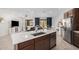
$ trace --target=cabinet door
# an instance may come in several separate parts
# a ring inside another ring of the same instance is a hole
[[[49,36],[47,34],[46,36],[42,36],[42,37],[36,39],[35,42],[35,49],[38,50],[48,50],[49,48],[49,37],[48,39]]]
[[[56,38],[50,38],[50,49],[54,47],[56,44]]]
[[[56,32],[52,33],[50,35],[50,49],[54,47],[56,44]]]
[[[66,12],[65,14],[64,12],[64,17],[65,19],[68,18],[68,12]]]
[[[23,42],[18,44],[17,46],[18,50],[33,50],[34,48],[34,40],[28,40],[30,41]]]
[[[74,34],[73,44],[78,47],[79,47],[79,34],[75,33]]]

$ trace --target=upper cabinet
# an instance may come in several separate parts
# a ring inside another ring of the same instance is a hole
[[[64,17],[65,19],[68,18],[68,12],[66,12],[65,14],[64,12]]]
[[[69,10],[69,11],[64,13],[64,18],[68,18],[72,16],[74,16],[74,10],[72,9],[73,10]]]

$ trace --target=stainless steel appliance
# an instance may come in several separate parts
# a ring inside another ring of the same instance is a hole
[[[72,39],[73,32],[72,34],[73,29],[72,26],[73,22],[73,18],[71,16],[70,18],[64,19],[64,40],[67,41],[67,42],[72,44],[73,42],[73,37]]]

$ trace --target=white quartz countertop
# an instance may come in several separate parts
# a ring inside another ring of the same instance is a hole
[[[79,33],[79,31],[74,31],[75,33]]]
[[[52,30],[46,30],[42,31],[44,30],[39,30],[38,32],[45,32],[45,34],[43,34],[36,36],[30,35],[37,32],[35,32],[35,31],[24,32],[16,33],[11,34],[12,44],[16,45],[16,44],[26,41],[39,37],[52,33],[57,31],[50,29]]]

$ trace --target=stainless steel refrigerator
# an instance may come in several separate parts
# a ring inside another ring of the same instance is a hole
[[[73,36],[73,32],[72,34],[73,30],[72,26],[73,24],[73,18],[71,16],[70,18],[64,19],[64,40],[67,41],[67,42],[72,44],[73,42],[73,37],[72,39]]]

